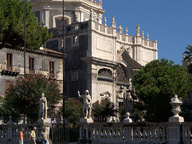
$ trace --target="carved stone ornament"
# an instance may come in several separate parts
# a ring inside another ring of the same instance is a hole
[[[91,75],[92,79],[97,79],[97,73],[92,73]]]
[[[122,46],[118,51],[117,50],[118,54],[122,54],[125,50],[126,51],[130,54],[130,47],[125,47],[123,44]]]
[[[107,91],[108,92],[104,92],[100,94],[101,98],[101,99],[106,100],[110,100],[112,94],[111,93]]]

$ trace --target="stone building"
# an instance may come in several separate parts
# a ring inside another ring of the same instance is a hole
[[[41,50],[26,50],[26,63],[25,61],[26,69],[26,74],[43,74],[52,79],[57,80],[60,86],[60,87],[62,91],[63,81],[63,68],[62,64],[63,60],[63,53],[58,52],[51,50],[43,48],[39,49]],[[6,90],[9,86],[11,82],[12,84],[16,79],[16,78],[20,76],[24,76],[24,49],[17,49],[4,48],[0,49],[0,74],[1,72],[0,79],[1,86],[0,89],[0,96],[4,96]]]
[[[138,24],[136,27],[136,32],[135,36],[129,36],[127,27],[124,34],[121,26],[116,27],[115,17],[112,17],[111,26],[107,26],[107,19],[102,17],[105,11],[102,7],[102,0],[65,0],[64,10],[65,36],[64,46],[66,53],[66,87],[67,95],[71,97],[76,96],[78,90],[83,94],[87,88],[89,90],[93,101],[109,98],[113,102],[121,102],[120,87],[124,85],[124,91],[126,91],[126,87],[130,85],[134,74],[143,66],[149,62],[158,58],[157,41],[150,41],[148,33],[144,39],[144,33],[140,34],[140,28]],[[63,47],[62,18],[62,4],[63,0],[31,0],[31,4],[33,5],[33,11],[39,22],[50,29],[48,30],[53,33],[53,37],[46,43],[46,48],[62,52]]]

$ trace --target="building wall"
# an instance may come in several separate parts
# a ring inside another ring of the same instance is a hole
[[[0,95],[5,95],[5,92],[8,85],[7,86],[7,82],[13,82],[15,81],[17,77],[25,75],[24,74],[24,54],[23,50],[17,50],[6,48],[4,48],[0,50],[0,74],[1,72],[0,79],[1,86],[0,89]],[[34,58],[35,60],[34,68],[35,68],[34,72],[37,74],[43,74],[49,77],[49,63],[50,61],[54,62],[55,70],[55,77],[52,78],[56,79],[59,83],[61,88],[62,84],[62,66],[61,68],[62,62],[62,58],[61,56],[59,57],[50,56],[46,51],[29,51],[27,52],[26,53],[26,74],[29,74],[29,57]],[[8,70],[7,67],[7,53],[9,53],[13,55],[13,66],[12,70]]]
[[[87,66],[81,59],[81,57],[85,57],[86,56],[86,52],[88,48],[88,36],[86,35],[79,35],[78,40],[78,45],[76,46],[72,46],[72,37],[68,38],[66,38],[66,52],[67,56],[66,59],[67,77],[67,89],[68,95],[73,97],[77,96],[77,91],[85,91],[85,90],[87,87]],[[78,79],[79,80],[72,80],[72,74],[75,69],[77,71]]]
[[[65,47],[67,56],[66,61],[66,77],[67,95],[70,97],[77,96],[77,90],[84,94],[85,90],[89,90],[93,100],[93,102],[103,99],[103,97],[108,96],[112,102],[118,103],[118,98],[120,86],[128,86],[134,74],[143,66],[149,62],[158,58],[157,41],[151,41],[147,34],[145,39],[143,33],[140,37],[140,27],[136,25],[136,35],[132,36],[128,35],[126,30],[124,35],[122,26],[116,27],[115,18],[112,18],[111,26],[107,26],[105,22],[102,25],[102,20],[104,12],[101,1],[99,2],[83,0],[79,3],[80,0],[73,1],[69,0],[65,0],[65,18],[71,18],[71,24],[65,27]],[[32,2],[33,6],[33,11],[42,10],[45,8],[49,14],[44,17],[49,22],[49,26],[46,25],[53,34],[53,38],[47,42],[46,46],[51,49],[62,51],[62,46],[61,41],[63,38],[63,32],[59,32],[60,28],[55,28],[53,24],[53,19],[58,15],[62,15],[62,9],[61,0],[56,3],[54,1],[46,3],[40,0],[40,2]],[[78,80],[71,80],[74,75],[74,71],[77,72]],[[74,39],[78,40],[74,46]],[[118,71],[120,66],[122,71]],[[102,73],[99,73],[101,69]]]
[[[94,20],[98,20],[101,24],[104,12],[104,11],[102,8],[102,2],[89,1],[83,0],[84,1],[80,0],[73,1],[69,0],[65,0],[65,17],[70,17],[71,19],[71,20],[70,24],[74,22],[76,19],[78,22],[82,22],[88,20],[90,17],[90,9],[93,9],[94,11],[93,16]],[[41,24],[43,20],[46,27],[51,28],[55,27],[53,23],[54,18],[58,16],[62,16],[63,13],[62,8],[62,0],[50,0],[52,1],[44,0],[32,0],[30,1],[33,6],[33,11]]]

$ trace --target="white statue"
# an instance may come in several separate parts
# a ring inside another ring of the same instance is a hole
[[[92,102],[91,95],[90,97],[89,92],[87,89],[85,92],[85,95],[80,95],[80,92],[78,91],[79,98],[80,96],[83,100],[83,111],[85,114],[85,118],[90,118],[91,116]]]
[[[44,98],[44,94],[43,92],[39,101],[39,118],[42,119],[47,119],[47,100],[45,96]]]
[[[132,105],[133,99],[130,92],[128,92],[127,97],[127,103],[128,109],[127,107],[127,112],[132,113]]]

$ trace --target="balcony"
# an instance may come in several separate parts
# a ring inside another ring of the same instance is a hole
[[[20,67],[13,66],[9,66],[5,64],[0,64],[0,72],[3,74],[14,75],[15,76],[19,74],[20,72]]]
[[[35,74],[35,70],[33,69],[29,69],[29,74],[34,75]]]

